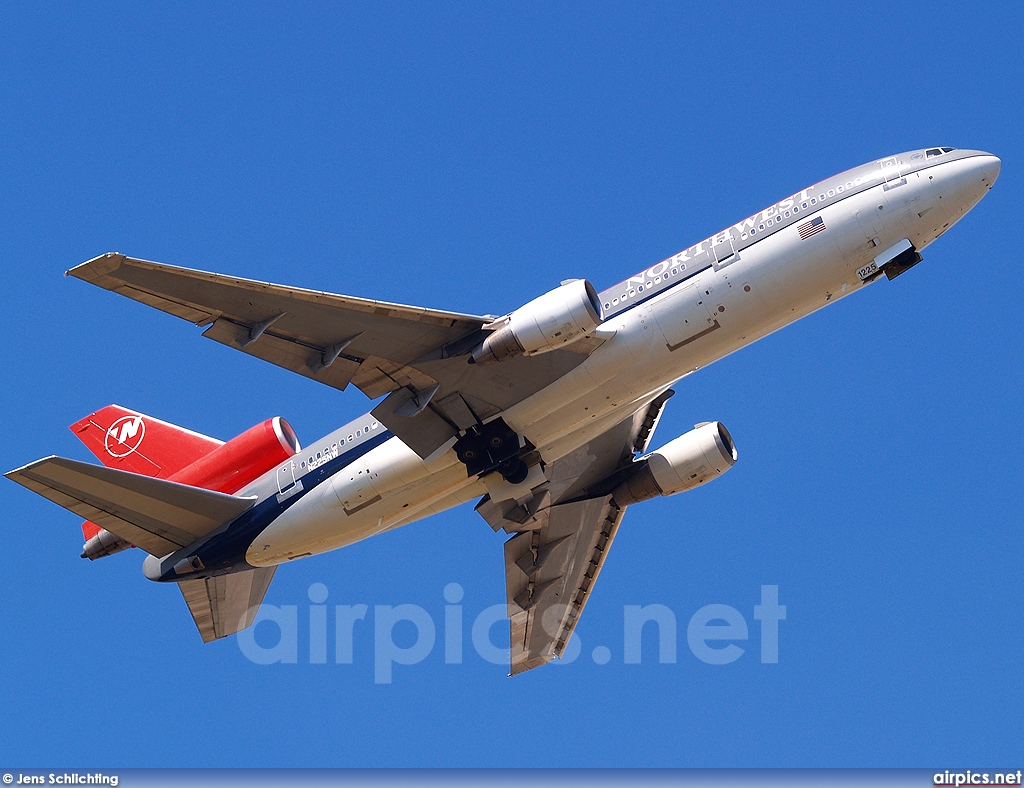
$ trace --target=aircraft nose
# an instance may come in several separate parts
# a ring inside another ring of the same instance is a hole
[[[944,204],[956,209],[961,216],[976,205],[991,189],[1000,172],[1001,162],[999,158],[991,154],[976,150],[967,157],[950,161],[939,166],[936,172],[937,183],[941,183],[940,192],[946,198]]]
[[[1000,173],[1001,169],[1001,160],[997,157],[987,153],[986,155],[979,157],[978,167],[982,177],[983,182],[989,186],[993,185]]]

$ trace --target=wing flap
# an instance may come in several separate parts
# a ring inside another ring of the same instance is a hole
[[[266,567],[253,570],[208,578],[180,582],[179,586],[190,612],[204,642],[210,642],[238,632],[252,625],[257,612],[276,571],[276,567]]]
[[[58,457],[48,457],[6,474],[8,478],[156,556],[161,557],[189,544],[242,514],[254,505],[255,498],[242,498],[132,473]]]

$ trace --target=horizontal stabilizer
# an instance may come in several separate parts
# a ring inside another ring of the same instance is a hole
[[[234,634],[252,625],[256,614],[277,568],[265,567],[250,571],[180,582],[179,586],[204,642],[208,642]]]
[[[242,514],[254,505],[256,498],[243,498],[59,457],[48,457],[6,474],[7,477],[80,516],[93,522],[154,556],[161,557],[188,545]]]

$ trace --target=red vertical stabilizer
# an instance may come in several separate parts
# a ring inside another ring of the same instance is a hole
[[[105,466],[158,478],[166,479],[222,445],[221,441],[182,428],[149,416],[115,405],[109,405],[87,416],[69,427],[72,431]],[[102,529],[90,522],[84,522],[83,533],[87,542]]]

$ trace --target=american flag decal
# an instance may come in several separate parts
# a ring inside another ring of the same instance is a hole
[[[818,216],[813,219],[803,223],[797,227],[801,240],[805,240],[814,235],[825,230],[826,226],[822,217]]]

